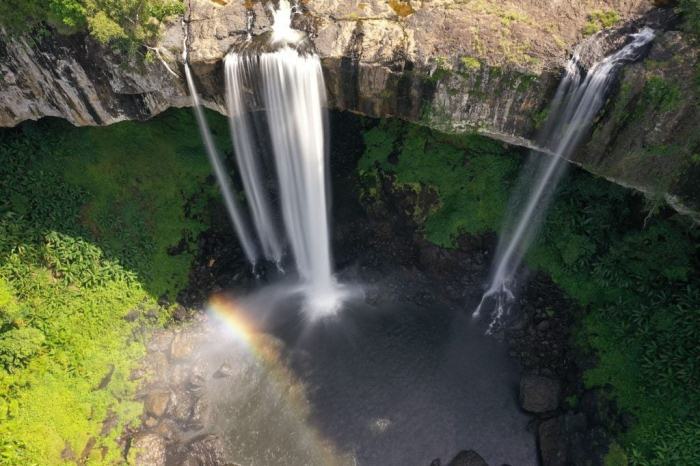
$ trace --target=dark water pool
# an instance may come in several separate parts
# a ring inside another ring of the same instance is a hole
[[[300,314],[289,310],[276,313],[272,321],[268,320],[269,334],[260,336],[253,342],[223,336],[207,358],[212,367],[227,361],[235,369],[232,377],[212,380],[209,389],[213,407],[213,426],[226,440],[229,460],[241,465],[319,465],[340,464],[381,466],[402,465],[428,466],[437,457],[445,464],[461,449],[475,449],[492,465],[508,464],[516,466],[537,464],[534,434],[527,429],[529,418],[519,410],[517,402],[518,373],[502,344],[483,334],[483,329],[475,327],[468,314],[438,306],[421,306],[410,304],[373,306],[355,303],[348,305],[337,317],[310,325]]]

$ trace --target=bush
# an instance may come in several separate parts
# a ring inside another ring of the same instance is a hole
[[[477,135],[459,136],[440,135],[421,127],[391,121],[385,122],[365,133],[366,151],[358,166],[367,191],[376,191],[379,171],[395,175],[394,186],[398,189],[410,189],[424,199],[431,196],[425,194],[432,191],[438,195],[433,205],[417,207],[412,214],[415,220],[423,225],[426,238],[444,247],[452,247],[457,237],[463,233],[479,234],[497,229],[507,202],[507,191],[517,167],[516,159],[506,152],[500,144]],[[388,161],[391,155],[396,155],[398,160],[394,165]]]
[[[32,328],[21,328],[10,330],[0,335],[0,365],[10,373],[15,369],[24,366],[40,349],[45,340],[44,334],[39,330]]]

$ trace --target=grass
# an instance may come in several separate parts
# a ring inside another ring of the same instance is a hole
[[[142,406],[132,400],[137,384],[128,377],[144,353],[149,329],[164,324],[170,311],[157,303],[161,296],[173,298],[186,283],[198,233],[206,226],[199,219],[213,189],[206,179],[210,172],[189,111],[170,112],[148,123],[122,123],[106,128],[75,128],[59,121],[47,120],[0,132],[0,301],[0,463],[11,465],[37,465],[70,463],[113,464],[123,463],[117,439],[127,425],[136,425]],[[169,247],[185,242],[184,253],[170,256]],[[213,120],[217,134],[226,134],[224,119]],[[114,416],[117,424],[103,432],[103,421]]]
[[[586,310],[578,322],[577,345],[597,356],[598,364],[584,374],[588,388],[608,387],[618,406],[636,420],[628,432],[618,432],[618,442],[607,463],[645,466],[675,464],[700,464],[700,348],[700,234],[687,219],[666,209],[649,216],[641,195],[577,170],[563,182],[539,236],[526,258],[527,264],[548,274],[554,282]],[[460,234],[477,234],[499,230],[519,161],[492,142],[472,136],[449,137],[407,124],[385,122],[365,134],[367,149],[360,164],[361,175],[369,182],[380,176],[391,175],[397,190],[411,185],[419,189],[433,189],[439,196],[429,214],[419,218],[426,238],[441,246],[452,247]]]
[[[620,22],[621,18],[618,12],[613,10],[595,10],[588,15],[588,18],[583,30],[583,34],[587,36],[595,34],[601,30],[610,28],[616,25]]]

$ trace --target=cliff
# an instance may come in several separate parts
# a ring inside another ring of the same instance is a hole
[[[308,0],[300,3],[294,26],[308,32],[323,63],[331,107],[377,117],[398,117],[449,132],[475,131],[512,144],[529,146],[557,83],[563,63],[579,43],[583,62],[588,64],[621,45],[626,33],[645,23],[662,29],[647,61],[628,68],[587,146],[572,160],[587,169],[618,182],[669,199],[680,211],[698,211],[697,164],[691,160],[698,151],[693,138],[697,124],[697,86],[692,86],[698,56],[689,38],[673,30],[670,11],[654,9],[648,0],[590,0],[583,7],[579,1],[412,0]],[[270,11],[262,1],[188,0],[185,16],[164,25],[160,41],[148,49],[145,57],[127,57],[100,45],[86,35],[0,35],[0,126],[13,126],[24,120],[56,115],[78,125],[103,125],[126,119],[146,119],[170,107],[190,105],[182,72],[182,51],[186,33],[190,62],[207,106],[224,113],[221,59],[234,46],[270,28]],[[645,104],[659,79],[671,82],[683,96],[677,102]],[[687,135],[682,145],[673,143],[678,133]]]

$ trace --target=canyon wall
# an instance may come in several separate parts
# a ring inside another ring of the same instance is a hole
[[[307,32],[322,60],[331,107],[375,117],[398,117],[447,132],[477,132],[511,144],[530,147],[567,58],[578,45],[584,67],[620,46],[629,32],[646,24],[661,30],[646,60],[626,68],[589,141],[571,161],[595,173],[670,202],[676,209],[695,216],[700,210],[698,119],[698,50],[687,35],[675,30],[673,10],[658,10],[648,0],[591,0],[584,5],[574,0],[469,1],[449,0],[308,0],[300,3],[294,26]],[[169,108],[191,105],[183,78],[182,51],[186,42],[192,69],[207,106],[224,114],[222,59],[230,49],[270,29],[270,11],[262,1],[188,0],[186,14],[164,25],[161,39],[134,58],[102,46],[85,34],[66,36],[53,33],[18,35],[0,34],[0,126],[13,126],[25,120],[51,116],[64,118],[77,125],[104,125],[127,119],[147,119]],[[615,12],[615,27],[594,34],[600,12]]]

